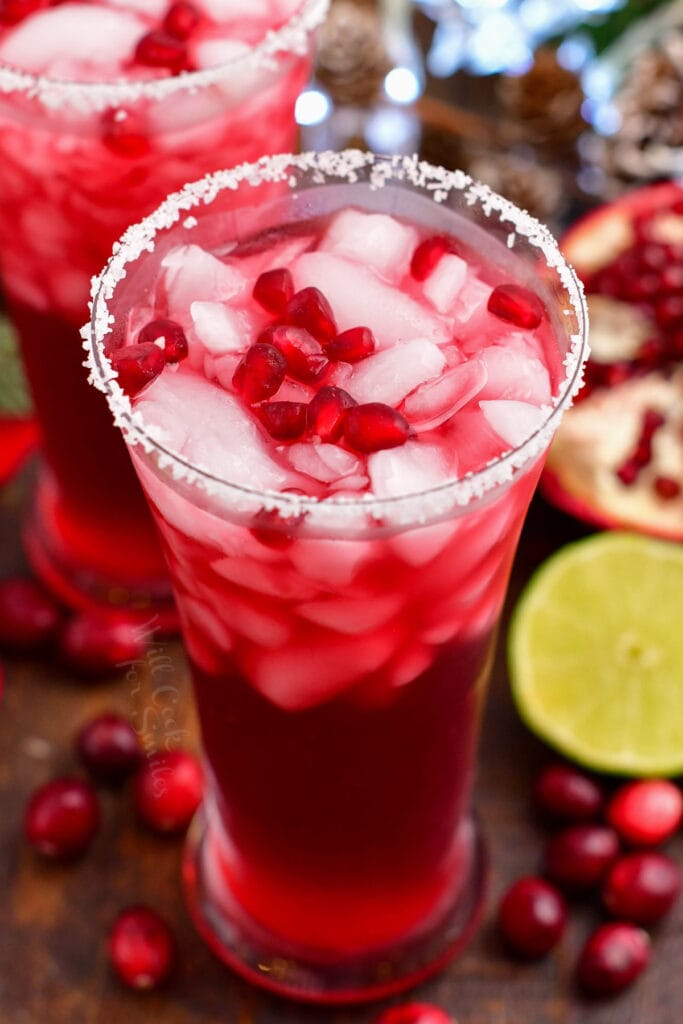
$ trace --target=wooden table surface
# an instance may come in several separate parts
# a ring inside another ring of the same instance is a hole
[[[126,675],[95,683],[80,683],[53,663],[5,658],[6,690],[0,713],[0,1024],[227,1024],[371,1024],[378,1006],[336,1010],[311,1008],[271,997],[243,984],[212,957],[192,930],[179,884],[180,841],[162,839],[142,830],[132,819],[125,790],[103,793],[103,827],[90,852],[73,866],[42,863],[21,838],[23,808],[30,790],[56,774],[77,770],[70,743],[76,727],[91,715],[114,707],[162,739],[175,731],[180,743],[197,744],[186,663],[179,644],[171,642],[154,649],[144,663]],[[653,934],[653,964],[632,990],[606,1002],[585,1000],[575,991],[572,976],[577,951],[597,914],[588,902],[575,908],[563,945],[545,961],[529,965],[511,960],[500,946],[492,923],[498,895],[514,878],[537,869],[543,833],[530,809],[529,786],[536,770],[550,755],[522,726],[510,701],[503,658],[499,654],[493,676],[480,751],[476,803],[489,840],[492,870],[488,908],[481,931],[461,958],[413,995],[448,1009],[460,1024],[679,1024],[683,1013],[683,906]],[[108,968],[104,939],[109,924],[121,906],[143,900],[165,913],[176,931],[180,949],[180,967],[165,991],[141,995],[122,989]],[[536,499],[532,506],[516,562],[508,608],[534,566],[560,545],[585,533],[583,528]],[[23,569],[18,526],[29,483],[29,473],[0,492],[0,578]],[[680,835],[670,849],[680,859],[683,845]]]

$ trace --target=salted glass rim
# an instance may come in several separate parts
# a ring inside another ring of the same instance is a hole
[[[419,522],[430,521],[487,496],[494,489],[508,482],[547,448],[560,417],[582,385],[587,348],[588,315],[581,282],[563,256],[551,232],[535,218],[463,172],[436,167],[414,156],[384,156],[352,149],[337,152],[278,154],[232,169],[212,173],[169,196],[152,214],[126,231],[101,274],[92,279],[91,320],[81,330],[92,384],[105,394],[116,423],[129,445],[138,446],[155,457],[161,472],[169,471],[172,479],[199,486],[210,494],[227,493],[237,500],[257,499],[264,510],[275,509],[286,518],[304,514],[319,525],[328,525],[359,511],[378,520],[390,515],[392,522]],[[153,251],[155,236],[183,220],[183,226],[193,228],[197,222],[190,211],[209,204],[222,192],[246,184],[255,187],[265,182],[284,182],[297,192],[294,172],[311,175],[310,184],[304,184],[302,191],[322,185],[362,181],[377,189],[394,181],[411,186],[442,204],[454,190],[463,193],[467,206],[478,204],[486,216],[497,215],[501,222],[510,223],[509,244],[514,248],[514,237],[521,235],[544,256],[547,265],[556,275],[568,300],[564,315],[575,315],[577,331],[568,333],[569,347],[564,359],[565,377],[552,403],[541,408],[545,415],[539,427],[521,444],[508,450],[479,470],[415,492],[385,497],[368,494],[324,498],[253,488],[227,480],[187,460],[157,440],[117,383],[116,374],[104,352],[104,339],[111,331],[114,318],[107,305],[126,272],[126,266],[146,251]]]
[[[23,94],[30,100],[36,99],[48,109],[72,108],[83,111],[100,110],[146,99],[158,101],[183,91],[195,91],[217,84],[234,71],[249,65],[266,65],[282,53],[305,53],[310,33],[322,23],[328,11],[331,0],[302,0],[301,7],[278,28],[267,31],[263,38],[247,52],[212,67],[185,72],[167,77],[144,79],[124,78],[107,81],[73,81],[33,73],[0,61],[0,94]]]

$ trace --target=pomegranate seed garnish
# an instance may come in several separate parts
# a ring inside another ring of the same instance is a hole
[[[406,419],[390,406],[382,403],[367,403],[349,408],[344,419],[343,429],[344,437],[349,446],[358,452],[369,453],[401,446],[412,436],[412,429]]]
[[[134,59],[137,63],[147,66],[159,68],[165,68],[174,73],[178,73],[187,67],[187,51],[184,41],[167,32],[159,30],[152,30],[144,35],[139,41],[135,50]]]
[[[431,1004],[425,1003],[412,1002],[393,1007],[380,1013],[373,1024],[456,1024],[453,1018],[442,1009]]]
[[[325,345],[325,351],[330,361],[341,362],[355,363],[374,353],[376,346],[375,337],[369,328],[360,326],[350,329],[341,333]]]
[[[506,941],[515,952],[530,958],[545,956],[558,942],[563,934],[566,921],[566,908],[564,899],[554,886],[540,878],[526,877],[519,880],[508,889],[501,903],[498,916],[499,928]]]
[[[52,780],[34,792],[26,809],[24,823],[26,837],[33,847],[44,856],[57,859],[76,857],[86,849],[93,839],[99,827],[100,817],[97,795],[91,785],[81,780],[67,777]]]
[[[181,325],[172,320],[160,318],[149,322],[140,330],[137,340],[138,344],[154,343],[161,349],[166,363],[176,363],[186,358],[188,351],[188,345],[185,333]],[[158,346],[159,342],[164,342],[162,346]]]
[[[603,797],[602,791],[596,782],[587,775],[571,765],[560,763],[552,763],[545,767],[538,776],[534,789],[534,799],[540,809],[545,813],[557,819],[572,822],[588,821],[597,817],[602,809]]]
[[[151,150],[150,140],[145,130],[145,125],[141,118],[122,109],[108,109],[102,116],[101,126],[102,140],[109,150],[120,156],[132,159],[137,159],[146,156]]]
[[[17,24],[29,15],[37,11],[50,6],[50,0],[3,0],[0,3],[0,22],[7,24]]]
[[[623,990],[633,983],[648,964],[650,957],[650,945],[648,935],[641,929],[629,923],[612,923],[603,925],[595,930],[587,941],[581,953],[577,968],[577,978],[582,988],[595,995],[611,995]]]
[[[73,617],[65,624],[60,637],[59,646],[62,659],[71,668],[83,674],[96,676],[110,673],[142,658],[147,648],[147,636],[138,623],[122,615],[108,615],[90,612],[84,612]]]
[[[162,371],[166,364],[164,354],[158,346],[152,343],[146,343],[122,347],[111,354],[111,361],[112,367],[116,372],[119,385],[129,397],[133,397],[154,380]]]
[[[29,652],[46,646],[55,638],[62,620],[62,613],[50,596],[35,582],[29,579],[17,578],[3,581],[0,585],[0,646],[13,651]]]
[[[269,509],[261,508],[253,518],[250,533],[261,543],[268,547],[276,549],[286,549],[294,542],[298,525],[304,520],[305,513],[289,517],[283,517],[277,508]]]
[[[176,953],[175,941],[169,927],[161,916],[149,907],[138,905],[128,907],[121,911],[111,927],[108,938],[108,950],[110,961],[122,982],[133,989],[148,990],[156,987],[168,978],[174,964]]]
[[[258,343],[273,345],[285,358],[288,372],[292,377],[303,382],[315,381],[328,368],[329,362],[319,342],[304,328],[288,325],[272,325],[259,334]]]
[[[288,322],[296,326],[303,327],[318,341],[323,345],[331,341],[338,334],[336,324],[332,310],[327,300],[321,291],[314,287],[308,287],[296,293],[288,304],[286,315]]]
[[[545,869],[548,877],[557,884],[572,890],[581,890],[593,888],[601,884],[610,868],[618,856],[620,849],[618,836],[614,830],[604,826],[589,824],[576,824],[561,831],[551,838],[546,846]]]
[[[307,418],[307,407],[305,403],[289,401],[278,401],[262,404],[258,409],[259,418],[270,435],[277,440],[294,440],[300,437],[306,428]]]
[[[137,769],[142,756],[142,752],[138,736],[127,719],[115,713],[104,713],[86,723],[79,732],[76,738],[76,749],[81,761],[92,775],[103,782],[111,783],[120,782]]]
[[[613,916],[640,925],[652,924],[664,917],[675,904],[681,890],[681,869],[672,859],[658,852],[649,851],[630,854],[619,859],[612,867],[603,890],[603,900],[606,908]]]
[[[650,463],[652,456],[652,438],[655,432],[666,422],[664,417],[659,411],[652,409],[646,409],[643,415],[640,433],[633,450],[620,466],[615,471],[616,475],[624,485],[629,486],[635,482],[642,468]]]
[[[257,403],[273,396],[281,385],[286,374],[287,366],[285,358],[279,350],[270,344],[256,343],[249,348],[237,367],[232,379],[233,387],[249,405]]]
[[[195,5],[187,0],[178,0],[170,6],[162,23],[163,30],[179,40],[188,40],[201,21],[201,13]]]
[[[176,750],[152,754],[143,763],[133,780],[132,793],[134,807],[141,821],[156,831],[163,833],[174,833],[186,829],[201,801],[203,789],[203,774],[198,758],[186,751]]]
[[[284,314],[294,294],[294,285],[290,271],[285,268],[277,268],[262,273],[256,280],[253,290],[253,298],[267,311],[277,315]]]
[[[411,260],[411,274],[415,280],[422,281],[429,277],[443,256],[453,250],[453,241],[446,236],[433,236],[425,240],[416,247]]]
[[[356,401],[343,389],[332,386],[322,386],[309,404],[307,412],[307,428],[312,437],[318,437],[321,441],[334,443],[339,440],[342,435],[347,410],[357,405]]]
[[[677,481],[670,477],[660,475],[655,478],[653,485],[655,492],[661,499],[666,501],[676,499],[681,493],[681,486]]]
[[[683,818],[683,796],[677,786],[665,779],[649,779],[629,783],[618,790],[607,808],[607,820],[627,844],[640,847],[657,846],[671,837],[679,827]]]
[[[531,291],[515,284],[505,284],[497,287],[492,291],[487,304],[488,311],[497,317],[520,328],[532,329],[537,327],[542,321],[545,311],[540,299]]]

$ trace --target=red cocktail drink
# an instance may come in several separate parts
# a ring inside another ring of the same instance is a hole
[[[91,362],[95,382],[108,396],[161,532],[192,667],[210,785],[186,860],[190,902],[200,928],[224,960],[265,986],[314,1000],[352,1000],[399,990],[429,973],[462,945],[482,905],[482,852],[470,808],[477,733],[496,632],[516,543],[552,431],[580,381],[585,325],[581,292],[548,233],[538,223],[470,179],[411,160],[350,152],[273,158],[189,187],[128,233],[94,292]],[[171,321],[187,342],[187,355],[177,361],[159,327]],[[261,202],[263,185],[280,188],[280,196]]]

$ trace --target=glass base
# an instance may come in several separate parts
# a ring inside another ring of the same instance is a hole
[[[213,953],[230,968],[247,980],[278,995],[310,1003],[335,1005],[359,1003],[388,997],[415,986],[439,971],[466,946],[480,922],[486,895],[488,867],[485,845],[478,828],[473,826],[472,854],[466,880],[459,879],[455,895],[450,905],[418,935],[394,946],[380,948],[346,960],[290,947],[286,948],[257,923],[246,917],[229,893],[221,892],[220,906],[212,896],[208,880],[211,874],[205,814],[201,810],[194,821],[186,842],[183,871],[186,900],[196,928]]]

